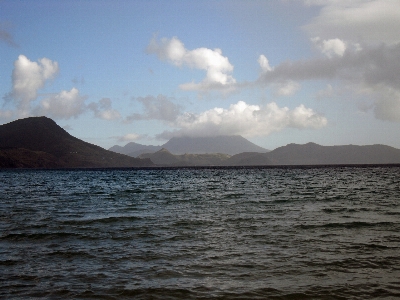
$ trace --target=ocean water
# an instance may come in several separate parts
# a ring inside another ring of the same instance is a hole
[[[135,170],[18,170],[0,171],[0,299],[300,299],[400,299],[400,167],[342,167],[313,168],[167,169]]]

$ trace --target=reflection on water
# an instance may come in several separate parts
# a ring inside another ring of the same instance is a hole
[[[119,299],[123,298],[164,299],[167,294],[170,298],[289,299],[363,299],[400,297],[400,167],[374,167],[368,168],[340,167],[336,168],[250,169],[105,170],[99,171],[0,171],[0,297],[96,298]]]

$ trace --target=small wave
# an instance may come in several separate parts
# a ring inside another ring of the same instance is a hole
[[[393,226],[394,224],[395,223],[387,222],[364,222],[356,221],[354,222],[340,222],[321,224],[303,224],[296,226],[299,228],[304,229],[325,228],[340,228],[351,229],[369,227],[382,227]]]
[[[71,237],[79,235],[75,233],[65,232],[46,232],[44,233],[10,233],[0,238],[0,240],[10,240],[14,241],[33,240],[51,240],[56,238],[65,237]]]
[[[142,220],[142,217],[136,216],[106,216],[102,217],[87,218],[79,219],[65,220],[61,223],[68,225],[86,225],[96,223],[101,223],[103,224],[121,222],[131,222],[135,221]]]

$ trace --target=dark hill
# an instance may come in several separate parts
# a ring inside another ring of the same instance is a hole
[[[359,164],[387,164],[400,163],[400,150],[386,145],[378,145],[358,146],[354,145],[332,146],[323,146],[313,143],[308,143],[303,145],[295,144],[289,144],[267,153],[244,153],[233,156],[226,163],[230,165],[302,165]]]
[[[32,117],[14,121],[0,126],[0,167],[22,167],[67,168],[94,167],[98,168],[109,167],[133,167],[152,166],[151,161],[137,159],[123,155],[108,151],[98,146],[80,140],[72,136],[59,126],[52,120],[46,117]]]

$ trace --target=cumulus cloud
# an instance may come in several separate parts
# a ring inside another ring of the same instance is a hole
[[[174,131],[166,131],[158,135],[157,138],[162,139],[168,139],[174,136],[207,136],[230,135],[259,136],[264,136],[288,127],[301,129],[308,128],[314,129],[324,127],[327,123],[327,119],[314,111],[301,105],[292,110],[286,107],[281,108],[274,102],[270,103],[265,106],[251,105],[243,101],[231,105],[228,109],[216,108],[197,114],[191,113],[185,113],[179,116],[174,123],[174,127],[178,128]]]
[[[384,42],[388,44],[396,43],[400,42],[400,37],[398,28],[400,28],[400,1],[396,0],[372,0],[368,1],[362,0],[303,0],[308,5],[319,6],[320,10],[319,14],[303,27],[312,37],[317,36],[327,40],[335,38],[357,42],[362,41],[366,43],[379,43]]]
[[[147,48],[147,52],[151,54],[156,54],[160,60],[164,60],[168,61],[176,66],[185,66],[206,71],[206,78],[202,81],[198,83],[192,82],[180,85],[180,88],[184,90],[190,90],[205,91],[221,89],[224,90],[233,90],[236,80],[229,74],[233,72],[233,65],[229,62],[228,58],[222,55],[221,49],[198,48],[193,50],[186,49],[183,43],[178,38],[174,37],[170,39],[166,38],[163,38],[159,41],[154,37],[150,42]]]
[[[120,119],[121,117],[120,113],[116,110],[112,108],[112,104],[111,99],[107,98],[102,98],[98,103],[94,102],[92,102],[88,105],[88,109],[92,110],[95,116],[96,117],[105,120],[113,120]]]
[[[14,105],[13,110],[0,110],[0,119],[8,119],[25,117],[33,115],[45,115],[55,119],[66,119],[75,118],[91,109],[95,117],[107,120],[113,120],[121,118],[120,113],[112,108],[111,99],[104,98],[97,102],[86,104],[87,96],[81,95],[78,89],[74,87],[70,91],[64,90],[58,93],[43,95],[39,96],[38,91],[45,86],[46,82],[54,78],[59,71],[58,63],[47,58],[41,58],[36,62],[30,61],[25,55],[19,55],[18,59],[14,62],[14,67],[12,75],[12,91],[4,96],[4,105],[9,104]]]
[[[46,81],[54,78],[59,70],[58,63],[46,58],[39,59],[38,62],[33,62],[23,55],[19,55],[18,59],[14,63],[14,69],[12,75],[12,80],[13,88],[10,96],[16,103],[19,110],[25,113],[29,110],[30,102],[36,99],[38,95],[38,90],[44,87]]]
[[[144,109],[144,113],[135,113],[128,116],[125,121],[129,122],[139,120],[158,120],[170,122],[175,121],[178,116],[181,112],[182,107],[172,102],[173,99],[167,97],[163,95],[158,95],[157,97],[151,96],[142,97],[134,98],[134,100],[139,102],[143,105]]]
[[[78,89],[73,88],[69,91],[64,90],[57,94],[46,98],[41,101],[38,107],[35,108],[34,111],[36,115],[45,115],[57,119],[69,119],[73,117],[77,117],[84,112],[86,108],[85,101],[87,97],[80,95]]]

